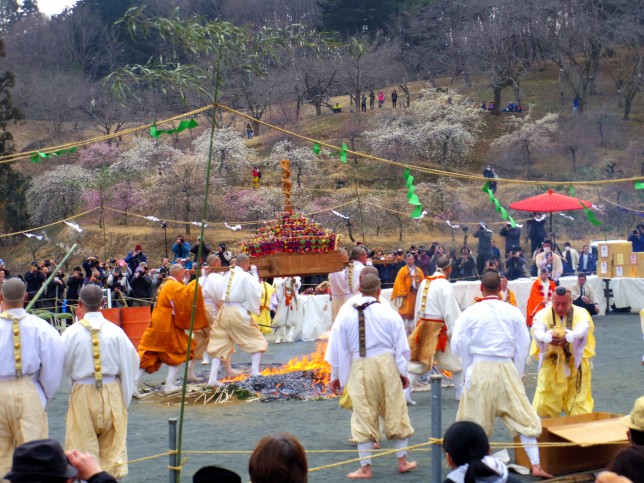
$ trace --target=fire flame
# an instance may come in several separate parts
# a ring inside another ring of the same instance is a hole
[[[331,369],[329,365],[324,359],[325,354],[328,341],[325,340],[318,343],[315,351],[311,354],[293,358],[281,366],[276,368],[268,368],[259,373],[264,376],[268,376],[300,371],[311,371],[313,375],[312,383],[317,386],[325,387],[330,383]],[[248,374],[243,374],[234,378],[222,380],[226,383],[238,382],[249,378]]]

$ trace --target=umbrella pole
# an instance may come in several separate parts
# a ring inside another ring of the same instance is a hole
[[[553,253],[557,253],[558,252],[560,256],[563,256],[561,251],[556,241],[556,236],[553,230],[552,220],[553,216],[552,212],[549,213],[550,217],[550,232],[552,243]]]

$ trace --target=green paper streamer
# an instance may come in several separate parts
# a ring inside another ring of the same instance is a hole
[[[596,226],[600,226],[602,225],[601,221],[597,220],[593,212],[587,207],[582,203],[580,201],[580,204],[583,208],[589,222],[594,225]]]
[[[482,191],[487,193],[488,192],[490,191],[490,183],[488,182],[486,182],[482,189]]]
[[[573,197],[575,196],[575,189],[573,185],[570,185],[569,188],[570,196]]]
[[[487,192],[489,197],[490,202],[494,203],[495,199],[494,193],[493,193],[489,188]]]
[[[410,175],[407,179],[406,183],[406,187],[409,188],[412,186],[414,180],[414,176],[412,175]]]
[[[510,221],[512,229],[516,227],[516,223],[514,219],[510,216],[508,214],[508,220]]]
[[[187,129],[193,129],[199,125],[195,119],[191,119],[189,120],[182,120],[177,128],[172,129],[168,130],[158,130],[157,125],[152,125],[149,130],[149,134],[157,140],[162,134],[166,134],[170,135],[172,134],[179,133]]]
[[[501,206],[499,201],[497,200],[499,199],[494,198],[494,202],[496,211],[499,212],[501,211]]]
[[[317,143],[315,143],[313,147],[313,152],[315,155],[319,155],[320,153],[320,145]]]
[[[500,211],[503,219],[506,220],[507,220],[509,215],[508,215],[507,211],[504,207],[500,207]]]
[[[347,146],[344,142],[342,145],[342,149],[340,153],[340,161],[346,164],[347,162]]]
[[[634,189],[639,190],[640,190],[644,189],[644,181],[635,181],[634,184]]]
[[[416,187],[412,185],[411,187],[410,185],[407,195],[407,197],[409,200],[414,193],[416,189]]]
[[[415,209],[411,214],[410,217],[413,218],[420,218],[418,217],[422,216],[422,205],[418,205]]]
[[[30,160],[35,163],[40,163],[42,159],[45,159],[54,156],[59,156],[65,154],[70,154],[78,151],[78,147],[72,147],[74,148],[60,150],[54,152],[46,153],[38,151],[38,152],[30,156]]]
[[[410,205],[420,206],[421,204],[417,196],[418,195],[412,194],[408,201]]]
[[[406,167],[404,170],[403,177],[406,181],[407,180],[411,173],[410,172],[410,168]]]

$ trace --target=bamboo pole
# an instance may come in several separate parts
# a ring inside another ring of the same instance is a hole
[[[63,265],[75,250],[77,248],[77,244],[74,244],[64,257],[50,274],[39,290],[33,298],[28,304],[24,310],[30,310],[44,292],[51,281],[56,276],[57,272]]]

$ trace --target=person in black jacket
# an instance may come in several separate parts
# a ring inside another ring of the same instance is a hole
[[[129,282],[131,289],[130,295],[133,299],[131,306],[146,306],[150,305],[150,300],[152,296],[151,292],[152,288],[152,280],[146,263],[146,266],[139,266],[129,278]]]
[[[206,263],[208,256],[211,252],[211,248],[208,244],[204,243],[202,250],[201,257],[202,263]],[[201,242],[201,237],[197,237],[195,244],[190,248],[190,252],[194,254],[194,260],[197,260],[198,253]]]
[[[32,261],[29,272],[26,272],[24,278],[27,285],[27,289],[28,301],[32,300],[38,291],[39,291],[46,279],[46,276],[42,273],[42,269],[37,261]],[[42,304],[40,301],[36,303],[37,308],[42,308]]]
[[[77,266],[73,268],[73,275],[68,279],[67,284],[67,303],[71,305],[77,305],[78,295],[80,290],[84,283],[83,270]]]
[[[501,236],[505,237],[505,256],[507,257],[509,252],[514,249],[520,249],[520,242],[521,228],[517,227],[512,228],[511,224],[512,223],[508,222],[505,227],[501,229],[500,234]]]

